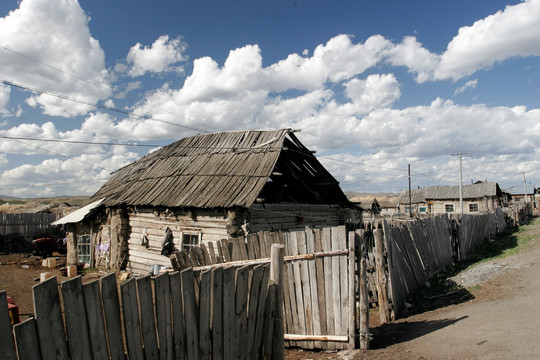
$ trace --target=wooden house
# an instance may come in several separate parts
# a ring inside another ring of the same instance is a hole
[[[424,188],[412,189],[410,198],[408,190],[403,190],[398,200],[400,214],[409,214],[409,206],[412,206],[412,214],[429,214],[458,213],[461,211],[460,206],[460,197],[459,186],[432,186]],[[469,214],[493,212],[497,208],[503,206],[507,201],[506,193],[504,193],[496,182],[476,182],[478,183],[462,186],[463,209],[463,213]]]
[[[359,220],[360,215],[352,207],[336,180],[319,162],[311,151],[302,145],[290,128],[272,131],[238,131],[199,135],[183,139],[159,149],[120,169],[91,197],[87,206],[57,221],[56,224],[65,224],[68,238],[68,264],[83,261],[100,268],[119,269],[126,265],[137,273],[147,273],[150,266],[155,264],[170,265],[168,257],[163,255],[173,249],[187,249],[202,243],[210,244],[219,240],[261,231],[298,229],[307,226],[333,226]]]

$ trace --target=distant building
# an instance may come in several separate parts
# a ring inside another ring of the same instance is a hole
[[[461,212],[460,205],[460,195],[459,186],[433,186],[422,188],[412,190],[410,198],[408,189],[403,191],[398,200],[399,213],[408,214],[410,205],[413,214],[428,214],[457,213]],[[510,199],[509,194],[502,191],[496,182],[478,182],[474,184],[462,186],[463,202],[463,213],[468,214],[493,212],[497,207],[503,207]]]

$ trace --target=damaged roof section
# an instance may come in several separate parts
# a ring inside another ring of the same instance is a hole
[[[91,201],[104,198],[103,205],[112,206],[125,204],[175,207],[226,208],[237,206],[248,207],[255,202],[282,203],[343,204],[348,202],[338,183],[307,148],[298,140],[291,129],[267,131],[238,131],[199,135],[183,139],[155,151],[114,173],[113,177],[92,197]]]

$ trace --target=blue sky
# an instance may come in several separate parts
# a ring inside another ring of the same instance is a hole
[[[411,165],[413,186],[458,184],[458,158],[453,153],[471,153],[463,158],[463,182],[482,180],[498,181],[504,189],[523,192],[523,172],[529,189],[540,184],[540,0],[523,1],[271,1],[201,1],[3,0],[0,7],[0,194],[24,197],[93,194],[112,172],[161,146],[197,133],[232,130],[289,128],[300,129],[299,139],[311,149],[347,190],[371,192],[398,192],[408,186],[407,165]]]

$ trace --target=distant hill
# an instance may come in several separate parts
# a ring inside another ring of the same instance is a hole
[[[378,198],[389,197],[399,197],[401,193],[395,193],[389,192],[387,193],[383,192],[379,193],[359,192],[349,191],[345,191],[345,195],[346,195],[348,199],[361,197],[365,198],[366,197],[374,197]]]
[[[29,199],[4,196],[0,195],[0,213],[36,213],[40,212],[51,213],[57,213],[61,215],[68,213],[75,209],[79,208],[87,202],[88,196],[59,197],[43,198],[27,198]]]

